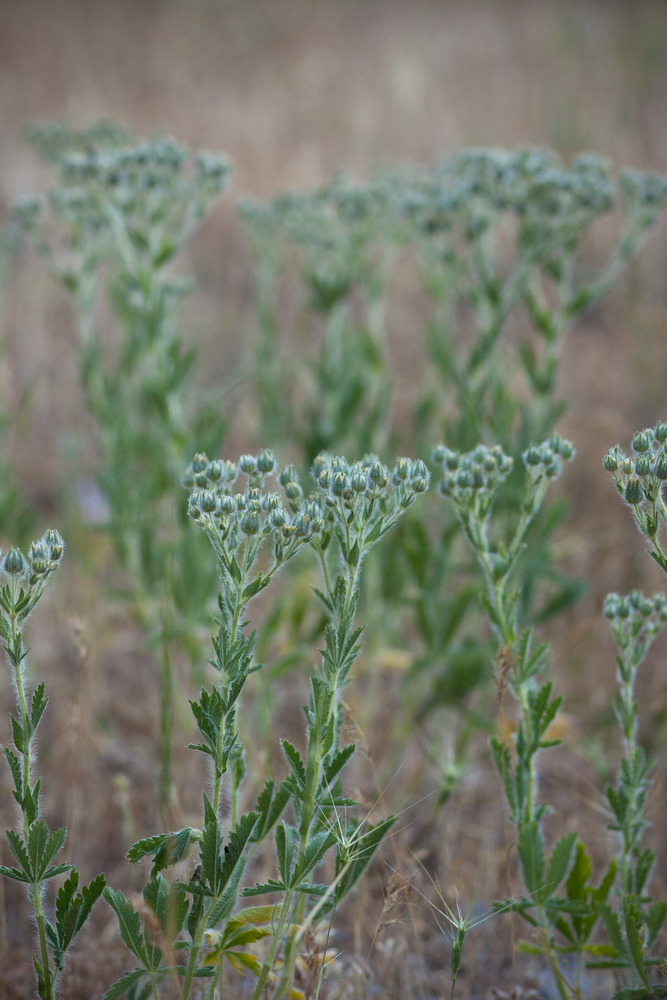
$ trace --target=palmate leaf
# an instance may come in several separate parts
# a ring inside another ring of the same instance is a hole
[[[67,949],[86,921],[95,903],[101,895],[106,883],[105,876],[101,874],[95,877],[89,884],[83,886],[78,893],[79,875],[77,871],[73,870],[58,892],[56,898],[55,908],[57,939],[57,949],[62,955]]]

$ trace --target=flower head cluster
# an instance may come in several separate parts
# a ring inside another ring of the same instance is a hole
[[[611,593],[605,598],[603,611],[605,616],[609,621],[618,647],[622,650],[637,641],[638,637],[650,640],[662,629],[667,621],[667,597],[663,594],[656,594],[649,598],[636,589],[626,596]]]
[[[57,169],[59,183],[49,196],[50,211],[64,236],[65,252],[90,266],[115,250],[128,267],[144,260],[157,268],[168,261],[183,243],[212,200],[224,190],[229,176],[229,164],[221,156],[204,151],[192,156],[186,147],[167,136],[133,143],[123,130],[115,131],[104,126],[81,133],[56,128],[53,133],[37,132],[37,145]],[[41,249],[48,253],[54,253],[54,241],[49,229],[44,208],[37,199],[25,199],[16,207],[19,220],[36,239]]]
[[[265,206],[250,202],[241,205],[241,214],[249,229],[254,247],[263,255],[279,246],[284,253],[296,248],[303,276],[308,286],[313,307],[321,312],[327,312],[349,293],[354,286],[370,278],[376,254],[381,249],[390,220],[381,187],[372,183],[355,187],[345,178],[339,177],[315,192],[284,195]]]
[[[663,485],[667,478],[667,422],[662,422],[653,427],[636,432],[632,439],[632,456],[626,455],[618,445],[611,448],[603,458],[602,462],[604,469],[612,474],[619,493],[637,515],[648,512],[660,501]],[[658,530],[656,520],[654,533]]]
[[[545,480],[555,479],[562,472],[563,462],[569,460],[575,456],[575,450],[572,443],[555,432],[545,441],[538,445],[530,447],[523,452],[522,458],[528,473],[530,483],[536,485]]]
[[[342,457],[325,454],[317,457],[311,470],[319,488],[315,494],[339,543],[343,561],[349,566],[357,566],[371,546],[389,530],[413,503],[417,496],[427,491],[431,478],[423,461],[404,458],[398,459],[391,469],[382,463],[376,455],[368,454],[361,461],[350,463]]]
[[[227,558],[248,542],[254,539],[253,551],[255,556],[263,539],[272,538],[275,562],[282,562],[293,555],[300,546],[322,530],[324,523],[320,507],[315,499],[302,500],[297,506],[287,506],[280,493],[264,489],[264,480],[275,470],[275,458],[270,450],[262,450],[257,456],[243,455],[236,463],[226,460],[209,460],[205,454],[197,454],[184,473],[182,483],[190,491],[188,515],[202,527],[219,553],[224,549]]]
[[[316,458],[312,471],[318,485],[323,505],[333,510],[340,507],[354,514],[369,503],[373,504],[379,501],[390,502],[394,505],[405,509],[413,502],[416,495],[425,492],[428,488],[430,477],[428,470],[423,461],[404,458],[398,459],[391,470],[374,455],[366,455],[361,461],[350,463],[342,457],[325,454]]]
[[[15,615],[19,623],[25,621],[37,603],[50,576],[59,567],[64,551],[64,542],[58,531],[50,529],[39,539],[32,542],[27,554],[22,553],[19,548],[13,547],[4,556],[0,551],[0,613]]]
[[[442,494],[451,498],[457,506],[468,507],[477,500],[490,501],[500,485],[509,475],[513,467],[513,459],[505,454],[499,446],[488,447],[483,444],[466,453],[453,451],[444,445],[438,445],[432,452],[433,461],[442,467],[442,477],[438,487]]]

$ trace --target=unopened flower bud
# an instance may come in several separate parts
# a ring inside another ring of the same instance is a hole
[[[264,449],[258,454],[256,463],[258,471],[264,474],[268,474],[272,472],[275,466],[275,460],[272,450]]]
[[[4,561],[4,570],[11,575],[19,574],[23,569],[24,562],[22,554],[18,548],[14,547],[7,554]]]
[[[247,454],[240,457],[238,464],[240,470],[248,475],[251,475],[257,471],[257,466],[255,457],[251,455]]]
[[[222,461],[218,460],[213,460],[207,465],[206,472],[208,478],[211,482],[216,483],[222,479],[224,469]]]
[[[208,514],[215,512],[218,506],[218,499],[216,494],[210,490],[202,490],[199,496],[198,505],[200,509],[203,513]]]
[[[645,429],[634,434],[632,440],[632,448],[637,453],[645,453],[650,449],[653,435],[651,429]]]
[[[635,461],[635,472],[637,476],[642,477],[649,475],[651,472],[651,457],[647,454],[640,454]]]
[[[242,532],[248,535],[254,535],[258,533],[260,526],[260,518],[258,513],[253,510],[248,510],[243,515],[240,521],[240,527]]]
[[[643,496],[643,491],[640,483],[638,477],[629,478],[625,488],[625,499],[629,504],[634,505],[641,503]]]
[[[205,453],[199,453],[194,456],[191,465],[192,472],[204,472],[209,464],[208,459]]]
[[[64,549],[64,543],[62,537],[58,531],[54,529],[50,529],[45,532],[44,539],[45,543],[49,546],[51,559],[54,562],[58,562],[62,557]]]
[[[605,470],[609,472],[614,472],[618,470],[619,464],[619,460],[617,452],[612,448],[603,458],[602,463]]]

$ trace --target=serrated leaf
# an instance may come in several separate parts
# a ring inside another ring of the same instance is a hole
[[[144,968],[140,968],[127,973],[114,983],[103,995],[102,1000],[115,1000],[127,993],[131,986],[136,984],[146,972]]]
[[[567,874],[571,863],[573,851],[578,835],[574,832],[561,837],[554,846],[547,866],[545,878],[546,879],[545,890],[550,894],[556,891]]]
[[[205,880],[212,894],[216,896],[220,889],[220,878],[222,866],[221,852],[222,848],[222,831],[220,822],[215,815],[206,823],[202,834],[200,850],[200,857],[202,868],[202,876]]]
[[[0,874],[10,879],[30,884],[32,879],[28,876],[17,868],[9,867],[0,865]]]
[[[544,870],[545,866],[544,853],[544,847],[541,833],[536,822],[531,822],[524,825],[521,829],[518,836],[517,849],[524,881],[529,893],[539,893],[544,885]]]
[[[256,883],[255,886],[245,887],[242,892],[242,896],[246,898],[262,894],[278,891],[286,891],[287,886],[284,882],[280,882],[273,879],[269,879],[263,883]]]
[[[116,913],[121,937],[126,946],[144,965],[147,969],[156,968],[159,962],[155,965],[151,965],[150,958],[143,933],[139,916],[130,902],[125,896],[121,890],[114,890],[107,886],[104,890],[104,897]]]

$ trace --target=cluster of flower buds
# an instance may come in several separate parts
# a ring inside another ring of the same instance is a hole
[[[432,460],[442,468],[442,477],[438,488],[444,496],[450,497],[457,506],[468,507],[475,498],[491,498],[499,486],[509,475],[513,466],[513,459],[506,455],[499,446],[488,447],[484,445],[479,445],[471,451],[466,453],[453,451],[444,445],[437,445],[432,452]]]
[[[18,548],[14,547],[9,550],[2,561],[2,568],[7,576],[18,577],[29,586],[33,586],[39,579],[47,577],[57,568],[61,561],[64,549],[63,539],[55,529],[49,529],[41,538],[31,543],[27,556],[24,556]]]
[[[529,447],[522,455],[523,462],[528,472],[531,485],[536,485],[545,479],[549,480],[557,477],[562,470],[563,462],[569,460],[575,456],[575,450],[572,443],[555,432],[545,441],[538,445]]]
[[[231,554],[252,537],[259,543],[268,536],[273,540],[275,561],[282,562],[293,555],[301,544],[310,540],[324,528],[324,521],[320,507],[315,499],[309,499],[287,508],[281,494],[263,489],[264,478],[275,471],[275,460],[272,451],[262,449],[257,456],[244,455],[235,463],[224,460],[209,460],[205,454],[197,454],[184,473],[182,483],[190,491],[188,515],[202,527],[219,553]],[[291,477],[288,473],[285,491],[289,498]],[[239,489],[241,476],[245,476],[245,489]]]
[[[392,469],[383,464],[376,455],[366,455],[361,461],[350,463],[342,457],[325,454],[317,457],[313,465],[312,473],[317,483],[323,508],[348,513],[359,513],[369,510],[369,505],[381,500],[396,509],[405,509],[412,504],[416,496],[427,491],[431,477],[424,461],[405,458],[398,459]]]
[[[169,137],[159,137],[149,141],[132,142],[123,130],[114,131],[105,126],[97,131],[93,128],[80,133],[60,129],[51,134],[38,131],[35,136],[37,145],[57,169],[60,184],[48,197],[52,213],[65,235],[66,244],[70,252],[82,253],[92,260],[108,246],[117,244],[121,254],[131,247],[134,254],[148,256],[156,266],[166,262],[187,238],[194,222],[201,218],[209,205],[226,187],[230,168],[225,158],[206,151],[191,155],[187,148]],[[17,218],[45,252],[54,252],[40,203],[34,199],[24,199],[17,207]]]
[[[663,594],[658,594],[648,597],[636,590],[624,597],[615,593],[609,594],[604,601],[604,615],[609,621],[614,641],[621,655],[618,660],[619,673],[623,681],[630,680],[655,637],[661,632],[667,622],[667,597]]]
[[[246,202],[241,205],[241,214],[248,227],[252,242],[258,253],[264,256],[272,251],[280,256],[295,248],[298,254],[303,275],[309,289],[313,307],[325,313],[349,293],[352,287],[374,272],[374,254],[381,249],[390,218],[381,187],[375,183],[353,186],[347,179],[338,177],[324,187],[310,193],[281,195],[268,205]]]
[[[3,556],[0,552],[0,587],[6,594],[3,604],[7,608],[13,606],[18,615],[20,621],[24,621],[37,603],[49,577],[59,567],[64,551],[64,542],[59,532],[54,529],[48,529],[40,539],[32,542],[27,554],[22,553],[19,548],[13,547]]]
[[[647,535],[656,535],[658,524],[656,512],[650,512],[660,501],[663,485],[667,479],[667,422],[662,422],[653,427],[636,432],[632,439],[632,456],[626,455],[618,444],[611,448],[603,458],[602,463],[605,470],[611,473],[619,493],[630,506],[642,523],[646,519]]]

